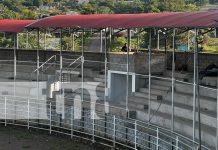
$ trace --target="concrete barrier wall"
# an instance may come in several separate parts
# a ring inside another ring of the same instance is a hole
[[[168,50],[166,54],[164,51],[157,51],[153,50],[151,59],[152,61],[152,72],[158,71],[159,72],[163,71],[166,68],[171,69],[172,63],[172,52]],[[144,53],[138,53],[130,54],[129,59],[130,62],[129,69],[131,72],[142,73],[148,73],[148,53],[146,52]],[[193,72],[194,56],[192,52],[176,52],[176,69],[180,71],[185,64],[188,71]],[[110,62],[115,64],[110,64],[109,68],[112,70],[122,71],[126,71],[126,66],[127,58],[126,54],[122,53],[118,54],[110,53],[107,55],[109,63]],[[104,68],[104,63],[105,57],[104,53],[85,52],[84,54],[85,60],[98,61],[102,63],[90,62],[86,62],[84,67]],[[205,68],[211,63],[215,63],[218,67],[218,54],[199,53],[199,66],[200,70]],[[28,61],[36,61],[36,56],[37,50],[17,50],[17,60]],[[60,51],[43,50],[39,50],[40,62],[44,62],[52,56],[55,55],[59,55]],[[0,49],[0,60],[13,60],[14,53],[12,49]],[[77,57],[81,55],[81,52],[63,51],[62,53],[65,58],[72,59]],[[59,61],[59,56],[58,59]]]

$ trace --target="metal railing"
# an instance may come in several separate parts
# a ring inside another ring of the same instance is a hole
[[[31,73],[33,73],[37,71],[38,70],[42,69],[43,73],[45,71],[50,67],[55,64],[56,64],[56,55],[54,55],[52,56],[42,64],[36,69]],[[54,62],[50,63],[49,62],[53,60],[54,58]],[[45,69],[44,66],[45,66],[48,65]]]
[[[65,118],[62,118],[56,109],[52,102],[46,99],[39,99],[28,97],[22,97],[6,95],[0,95],[0,116],[1,118],[0,122],[6,126],[9,124],[14,125],[26,127],[29,129],[31,128],[35,128],[48,131],[50,133],[57,133],[67,135],[71,138],[75,137],[85,139],[90,141],[94,143],[99,143],[111,147],[122,147],[130,149],[147,149],[154,150],[152,149],[161,150],[175,149],[178,150],[193,150],[198,149],[197,143],[183,136],[152,124],[140,121],[127,118],[109,113],[107,114],[101,112],[97,112],[97,110],[90,110],[86,108],[82,108],[80,109],[69,105],[65,105]],[[78,118],[77,114],[79,111],[82,117]],[[45,116],[41,119],[36,117],[37,116]],[[203,147],[204,150],[209,148]],[[115,108],[119,110],[119,107]],[[98,117],[95,117],[97,113]]]

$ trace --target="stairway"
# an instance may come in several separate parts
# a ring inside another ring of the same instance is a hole
[[[171,88],[172,81],[168,80],[154,79],[152,77],[151,84],[151,103],[150,108],[151,112],[150,119],[151,122],[170,129],[171,125],[172,109],[172,86]],[[189,84],[184,84],[180,82],[176,82],[174,89],[174,106],[175,130],[180,133],[188,137],[192,138],[193,118],[193,86]],[[202,140],[210,146],[215,147],[216,143],[216,112],[217,108],[216,107],[216,91],[212,91],[207,89],[200,88],[201,116],[202,136]],[[133,93],[129,98],[128,106],[130,111],[136,112],[135,118],[139,120],[148,121],[148,91],[149,93],[148,85],[145,87],[140,88],[137,92]],[[191,74],[182,74],[176,73],[176,78],[183,81],[185,80],[192,81]],[[196,138],[197,140],[198,130],[196,129]],[[196,119],[197,117],[197,111],[198,111],[196,106]],[[124,106],[125,101],[120,103]],[[196,120],[196,128],[198,123]]]

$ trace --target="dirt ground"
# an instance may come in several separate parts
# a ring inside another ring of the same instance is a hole
[[[27,129],[18,127],[5,127],[1,125],[0,126],[0,150],[104,150],[108,149],[100,145],[91,145],[91,143],[85,140],[81,140],[75,139],[71,140],[70,137],[66,137],[54,135],[51,135],[43,131],[32,130],[28,131]]]

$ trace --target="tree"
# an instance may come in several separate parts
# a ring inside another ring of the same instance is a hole
[[[15,19],[16,17],[15,12],[12,11],[7,8],[9,7],[2,5],[4,4],[0,4],[0,10],[1,12],[0,19]]]
[[[39,7],[43,5],[43,0],[33,0],[33,5]]]
[[[95,7],[94,8],[92,4],[89,3],[85,4],[82,8],[81,13],[84,14],[96,14],[97,13],[97,9]]]
[[[37,19],[37,14],[33,11],[28,9],[24,9],[23,11],[22,9],[22,12],[18,14],[20,16],[17,18],[22,19],[33,19],[31,20],[36,19]]]

